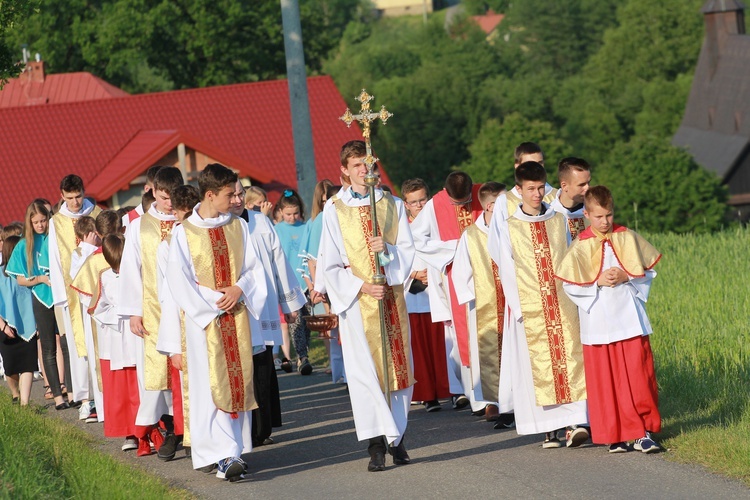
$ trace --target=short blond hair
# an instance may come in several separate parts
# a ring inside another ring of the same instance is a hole
[[[249,205],[257,205],[263,201],[267,201],[267,195],[266,191],[259,187],[255,186],[248,186],[245,191],[244,203],[246,207]]]

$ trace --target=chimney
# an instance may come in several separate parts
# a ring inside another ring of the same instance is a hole
[[[704,45],[708,52],[711,74],[713,76],[730,35],[745,35],[744,4],[738,0],[708,0],[700,10],[704,14],[705,32]]]

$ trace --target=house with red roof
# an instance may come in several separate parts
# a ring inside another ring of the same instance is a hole
[[[194,183],[200,170],[207,164],[217,162],[236,170],[245,183],[258,185],[267,190],[272,201],[285,189],[296,188],[296,172],[287,81],[280,80],[136,95],[129,95],[84,72],[65,75],[45,75],[42,81],[21,82],[27,75],[10,82],[0,93],[0,173],[0,222],[22,219],[27,205],[37,197],[49,198],[54,204],[59,198],[59,180],[72,172],[83,178],[87,195],[101,204],[115,208],[139,203],[147,169],[154,165],[172,165],[181,169],[187,181]],[[361,138],[361,131],[355,126],[348,128],[339,120],[347,106],[330,76],[308,77],[308,88],[317,176],[318,180],[327,178],[337,183],[339,178],[339,153],[342,143]],[[381,169],[384,184],[391,184],[385,172]],[[27,91],[31,83],[40,85]]]

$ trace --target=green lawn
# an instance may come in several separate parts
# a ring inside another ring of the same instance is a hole
[[[96,440],[84,432],[62,421],[46,416],[46,410],[36,406],[23,407],[12,405],[10,395],[5,391],[0,391],[0,420],[2,427],[0,434],[0,498],[29,499],[59,499],[63,498],[96,499],[183,499],[192,497],[188,492],[171,488],[156,478],[120,462],[106,454],[97,450]]]
[[[702,464],[713,470],[742,480],[750,486],[750,336],[748,332],[750,325],[750,229],[735,229],[712,235],[647,235],[648,239],[665,255],[656,267],[658,273],[647,308],[654,330],[652,341],[660,390],[660,404],[664,427],[660,439],[670,450],[668,457],[678,461]]]

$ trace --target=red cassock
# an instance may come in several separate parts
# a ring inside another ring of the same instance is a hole
[[[413,401],[429,401],[451,397],[447,372],[447,363],[443,323],[432,323],[430,313],[410,313],[409,318],[411,333],[411,348],[414,367],[414,377],[417,382],[414,386],[412,398]]]
[[[101,359],[100,364],[102,383],[103,400],[105,417],[104,424],[104,437],[126,437],[138,434],[135,423],[136,417],[140,403],[136,367],[129,367],[118,370],[110,370],[110,360]]]
[[[661,419],[658,407],[658,391],[654,368],[653,357],[648,336],[640,336],[629,339],[602,345],[583,345],[589,417],[592,441],[597,444],[610,444],[632,440],[643,437],[647,431],[656,433],[661,431]]]

